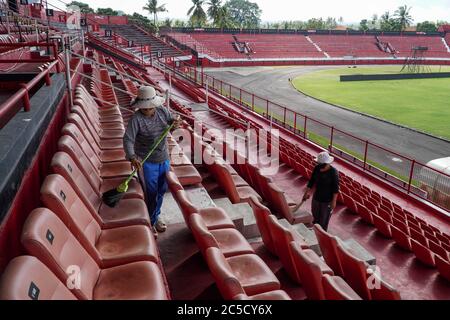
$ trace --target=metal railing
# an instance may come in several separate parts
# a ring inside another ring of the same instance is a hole
[[[426,165],[416,160],[363,138],[354,135],[343,130],[298,112],[226,82],[213,77],[184,62],[179,62],[179,66],[163,64],[165,69],[172,71],[174,75],[178,75],[193,82],[202,87],[213,91],[225,97],[234,103],[240,106],[257,113],[272,121],[297,135],[322,147],[339,157],[346,160],[368,172],[398,187],[407,194],[413,194],[450,212],[450,175]]]

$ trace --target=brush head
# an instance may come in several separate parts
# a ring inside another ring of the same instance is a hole
[[[123,192],[119,192],[118,189],[113,189],[111,190],[106,192],[102,195],[102,199],[105,204],[110,207],[113,208],[120,202],[123,197],[125,193]]]

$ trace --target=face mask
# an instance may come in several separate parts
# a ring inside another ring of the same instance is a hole
[[[326,164],[320,164],[318,165],[319,169],[323,169],[328,165]]]

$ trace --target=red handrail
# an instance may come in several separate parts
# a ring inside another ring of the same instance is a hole
[[[43,70],[38,74],[29,82],[25,84],[20,84],[21,88],[13,95],[2,104],[2,108],[0,110],[0,124],[2,128],[6,124],[5,117],[13,112],[18,103],[22,101],[24,105],[24,111],[29,112],[31,108],[29,92],[40,83],[41,80],[44,79],[47,86],[51,85],[50,73],[52,68],[55,67],[58,61],[54,61],[44,70]]]

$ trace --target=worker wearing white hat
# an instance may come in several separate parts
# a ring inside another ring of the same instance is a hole
[[[130,107],[137,110],[129,121],[124,137],[123,141],[126,157],[135,169],[139,170],[143,169],[146,191],[146,198],[153,231],[157,236],[157,232],[164,232],[167,227],[163,221],[159,219],[164,195],[167,190],[167,182],[165,177],[166,173],[170,168],[168,149],[166,140],[159,145],[145,163],[142,167],[139,159],[144,159],[154,143],[161,135],[169,125],[175,122],[175,127],[179,126],[181,122],[178,116],[176,119],[163,105],[166,99],[162,96],[158,95],[154,88],[149,86],[144,86],[139,88],[137,98],[132,101]]]
[[[318,224],[325,230],[327,230],[331,215],[336,206],[339,189],[339,175],[337,170],[331,165],[334,161],[334,157],[330,156],[328,152],[321,152],[316,159],[317,165],[314,169],[302,200],[302,203],[310,198],[313,188],[315,188],[312,204],[312,212],[314,219],[314,224]]]

